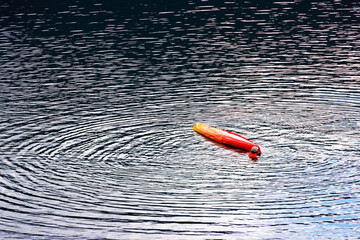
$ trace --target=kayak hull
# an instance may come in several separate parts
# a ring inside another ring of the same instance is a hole
[[[224,130],[206,125],[207,124],[204,124],[198,123],[193,126],[193,130],[217,142],[237,148],[247,151],[251,151],[252,146],[253,147],[257,147],[258,149],[258,155],[262,154],[261,153],[260,147],[249,140],[235,133],[234,133]]]

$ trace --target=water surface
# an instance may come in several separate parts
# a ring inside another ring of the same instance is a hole
[[[138,1],[124,3],[93,1],[85,3],[80,1],[70,5],[63,3],[20,3],[16,2],[0,4],[0,109],[0,238],[9,239],[322,239],[355,239],[359,236],[360,192],[359,182],[360,96],[359,77],[360,67],[359,6],[350,2],[294,1],[269,3],[194,1],[185,4]],[[217,144],[193,132],[191,128],[197,121],[238,133],[260,145],[263,153],[258,161],[251,161],[244,152]]]

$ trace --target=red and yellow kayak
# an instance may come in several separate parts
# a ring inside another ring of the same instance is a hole
[[[260,147],[249,140],[237,134],[224,130],[206,125],[207,124],[205,124],[198,123],[193,126],[193,130],[217,142],[237,148],[247,151],[251,151],[252,147],[256,147],[259,149],[258,150],[257,154],[260,155],[261,153]]]

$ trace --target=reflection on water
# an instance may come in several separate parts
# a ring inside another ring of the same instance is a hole
[[[185,4],[138,1],[121,4],[111,1],[104,3],[98,1],[68,5],[61,3],[31,3],[20,4],[16,2],[0,4],[0,105],[2,112],[0,119],[0,237],[10,239],[140,239],[228,238],[265,239],[313,238],[351,239],[359,236],[360,192],[359,184],[360,90],[358,78],[359,68],[359,9],[356,4],[340,0],[333,3],[296,1],[270,3],[194,1]],[[261,146],[263,153],[258,162],[250,161],[245,153],[219,145],[193,132],[191,128],[197,121],[239,133]]]

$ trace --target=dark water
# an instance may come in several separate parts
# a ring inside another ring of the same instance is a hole
[[[21,1],[4,2],[0,4],[0,186],[0,239],[358,239],[360,228],[360,84],[360,10],[359,5],[350,1],[297,1],[261,3],[253,2],[234,2],[192,1],[186,4],[136,0],[124,3],[113,1],[77,1],[71,4]],[[236,132],[252,140],[262,147],[263,154],[257,162],[250,161],[245,153],[216,144],[193,132],[191,128],[197,121]]]

